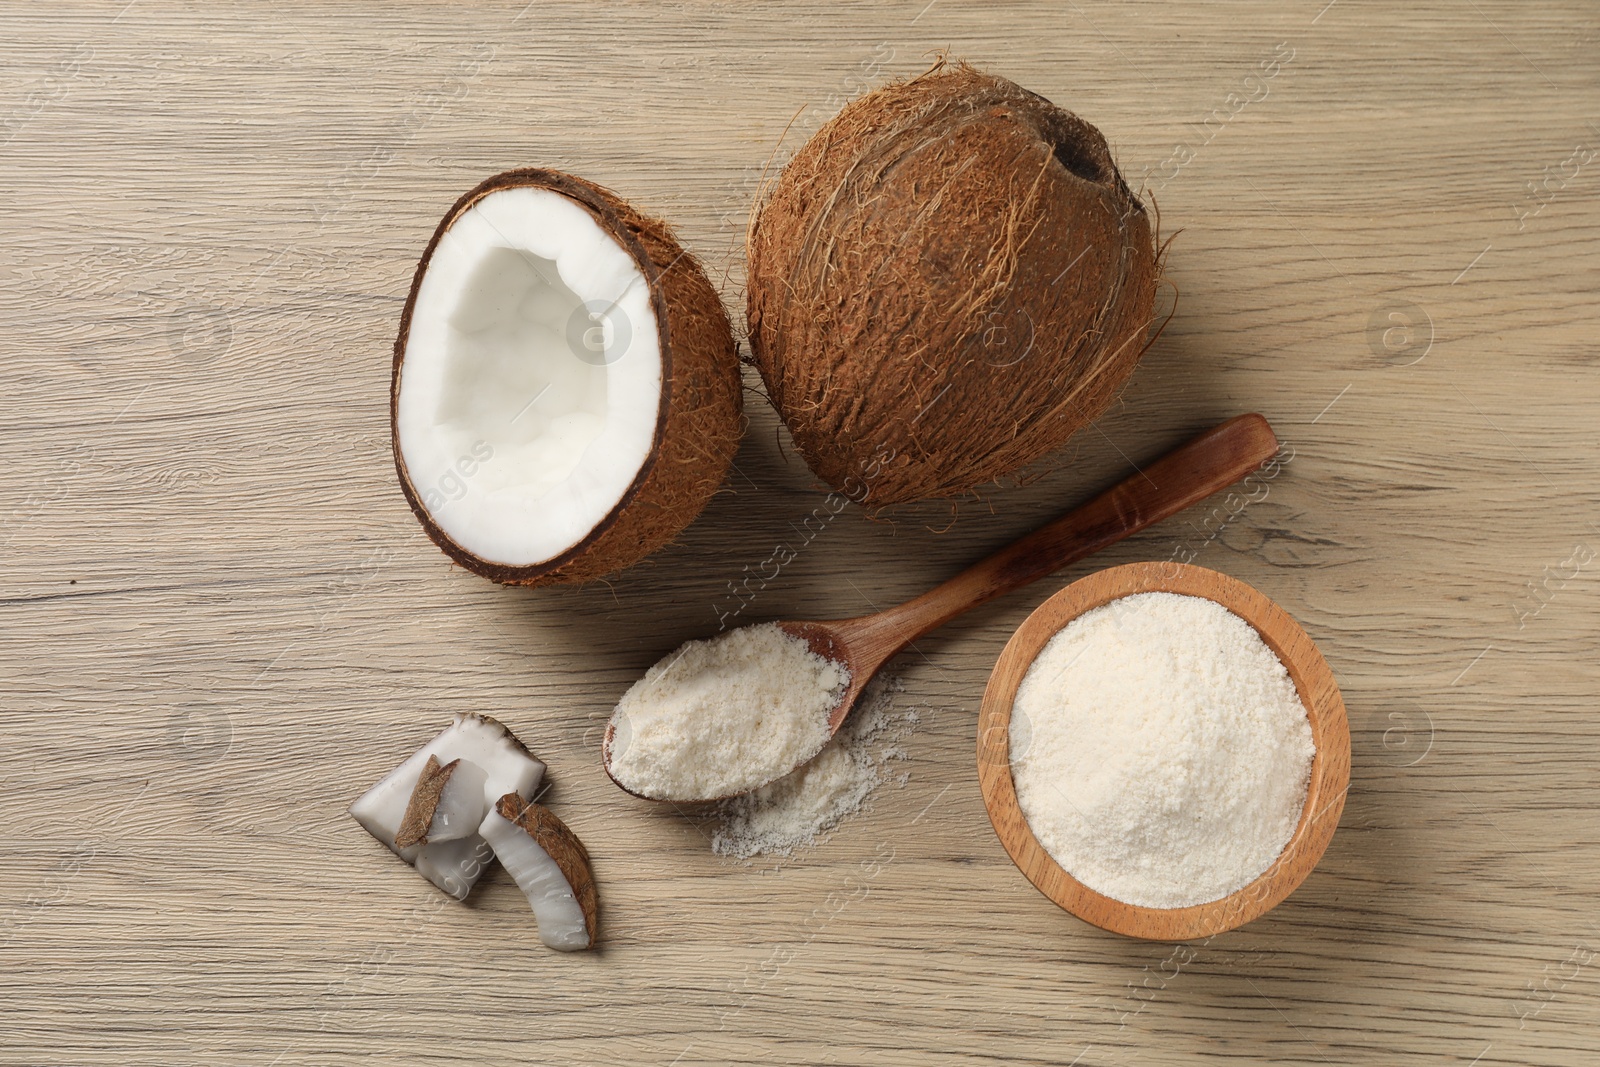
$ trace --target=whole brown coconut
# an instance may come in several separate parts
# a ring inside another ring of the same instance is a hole
[[[418,264],[395,346],[391,395],[391,424],[396,467],[405,497],[430,538],[459,564],[500,583],[529,586],[594,579],[622,569],[665,545],[695,518],[722,483],[742,433],[739,358],[726,311],[697,260],[682,248],[665,222],[645,215],[607,189],[567,173],[524,168],[493,176],[460,198],[441,221]],[[579,244],[576,268],[557,262]],[[571,287],[587,278],[588,297]],[[523,492],[514,506],[495,503]]]
[[[799,150],[760,205],[749,230],[748,318],[753,355],[772,401],[812,470],[833,488],[873,507],[958,494],[1007,474],[1056,448],[1107,408],[1145,348],[1159,269],[1151,220],[1116,168],[1104,138],[1091,124],[1002,78],[943,63],[918,78],[878,89],[849,105]]]

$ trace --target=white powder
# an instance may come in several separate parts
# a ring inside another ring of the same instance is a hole
[[[829,737],[828,717],[849,682],[844,666],[814,654],[805,642],[768,623],[729,631],[706,641],[690,641],[652,667],[623,695],[614,712],[610,772],[627,789],[642,796],[686,801],[716,799],[757,787],[785,774],[822,749]]]
[[[870,684],[846,723],[818,757],[791,774],[745,796],[733,798],[718,807],[711,848],[718,854],[744,859],[760,854],[792,855],[797,849],[809,848],[844,819],[860,811],[887,776],[886,765],[906,755],[897,743],[918,717],[915,709],[895,717],[892,694],[901,688],[897,682],[881,676]]]
[[[1080,882],[1114,899],[1147,907],[1174,908],[1214,901],[1244,886],[1269,868],[1292,836],[1304,804],[1314,748],[1307,714],[1282,663],[1247,622],[1210,600],[1167,593],[1142,593],[1122,598],[1080,616],[1052,638],[1029,668],[1014,702],[1010,739],[1013,778],[1023,815],[1044,849]]]

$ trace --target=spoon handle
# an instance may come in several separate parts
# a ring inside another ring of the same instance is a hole
[[[1204,433],[1081,506],[1006,547],[917,598],[864,619],[866,636],[885,658],[912,641],[982,603],[1026,585],[1176,513],[1245,477],[1273,456],[1280,447],[1265,417],[1252,413],[1236,416]]]

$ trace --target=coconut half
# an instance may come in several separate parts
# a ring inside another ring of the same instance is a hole
[[[499,799],[483,825],[483,836],[526,897],[534,913],[541,941],[551,948],[563,951],[585,950],[594,946],[598,930],[598,896],[585,847],[573,832],[548,809],[511,793]]]
[[[391,400],[393,447],[402,490],[428,535],[458,563],[497,582],[525,585],[592,579],[626,567],[668,542],[699,513],[724,479],[740,437],[741,386],[735,341],[719,297],[696,260],[682,249],[665,223],[641,214],[608,190],[559,171],[528,169],[498,174],[462,197],[439,224],[418,265],[395,347]]]
[[[464,900],[494,855],[482,836],[482,827],[497,800],[508,793],[530,798],[542,779],[545,768],[503,725],[486,715],[458,714],[450,725],[352,804],[348,812],[373,836],[448,895]],[[484,812],[473,832],[456,836],[461,830],[444,824],[470,814],[476,804]],[[418,825],[431,828],[438,822],[444,836],[417,834]],[[480,796],[453,795],[464,786],[475,787]],[[445,766],[459,763],[451,773],[444,773]],[[418,843],[399,844],[397,838]]]

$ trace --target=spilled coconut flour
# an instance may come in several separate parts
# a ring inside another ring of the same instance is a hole
[[[620,785],[639,796],[682,801],[713,800],[754,789],[786,774],[822,749],[829,739],[828,717],[850,681],[844,666],[813,653],[807,643],[770,623],[730,630],[708,640],[690,641],[651,667],[624,695],[613,712],[609,772]]]
[[[887,780],[903,786],[909,775],[889,773],[888,765],[907,756],[900,743],[920,717],[915,708],[896,713],[892,695],[904,689],[898,680],[879,675],[868,687],[840,731],[815,759],[787,776],[760,789],[720,804],[713,819],[712,848],[716,854],[745,859],[762,854],[792,855],[795,851],[813,846],[844,819],[864,809],[875,790]]]
[[[1283,664],[1248,623],[1212,600],[1158,591],[1131,595],[1086,612],[1054,635],[1030,666],[1014,699],[1010,740],[1013,779],[1022,813],[1042,846],[1071,876],[1104,895],[1139,906],[1170,909],[1214,901],[1246,885],[1268,869],[1287,845],[1303,811],[1314,747],[1307,713]]]

